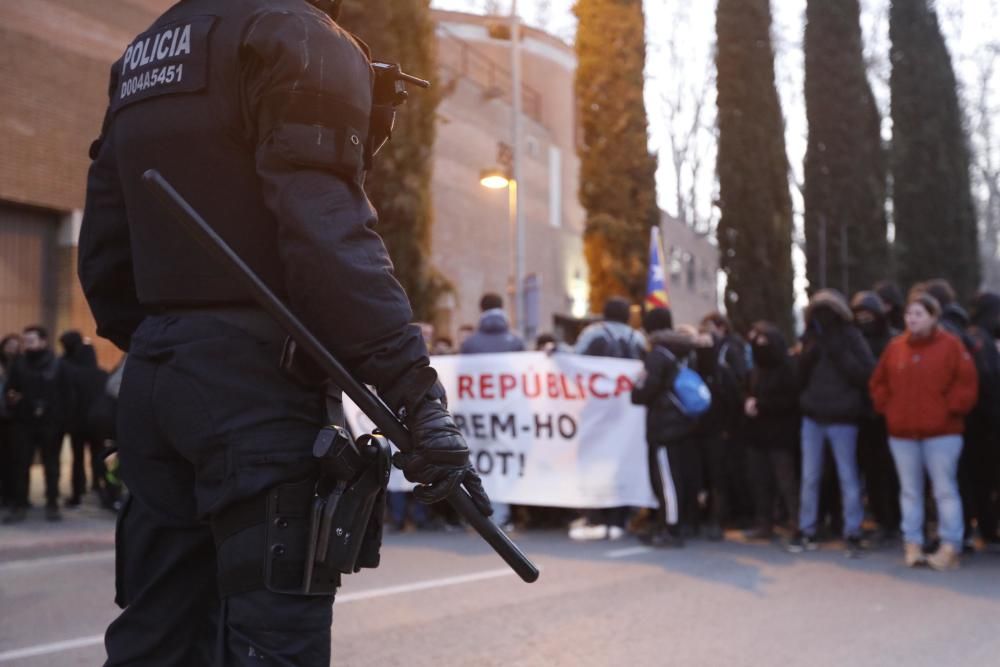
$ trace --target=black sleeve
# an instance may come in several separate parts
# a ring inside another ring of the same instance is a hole
[[[373,78],[370,62],[355,41],[335,25],[314,15],[266,12],[256,17],[243,42],[243,82],[246,114],[257,133],[257,171],[266,202],[278,222],[277,250],[280,254],[290,306],[319,339],[361,380],[383,391],[430,362],[419,329],[409,323],[414,319],[408,299],[396,278],[386,249],[375,229],[377,217],[362,187]]]
[[[796,374],[794,368],[789,364],[776,371],[776,380],[767,392],[763,392],[755,396],[757,403],[758,412],[760,416],[778,416],[798,412],[798,391]]]
[[[875,367],[875,360],[867,343],[858,329],[852,326],[847,326],[841,333],[837,340],[828,346],[828,350],[840,370],[854,386],[867,389],[868,383]]]
[[[86,199],[78,247],[78,273],[82,288],[97,324],[97,334],[110,340],[119,348],[127,352],[132,333],[145,316],[145,311],[139,303],[135,288],[127,213],[116,164],[114,139],[109,112],[105,117],[100,138],[90,148],[91,165],[88,173]],[[112,90],[117,76],[113,67],[111,78]]]
[[[803,391],[808,384],[813,370],[822,355],[821,343],[813,336],[807,336],[803,338],[801,351],[798,357],[796,365],[799,389]]]
[[[646,377],[634,387],[631,396],[631,403],[639,405],[651,405],[659,395],[663,393],[669,385],[676,370],[676,364],[662,352],[654,349],[647,353],[644,362]]]

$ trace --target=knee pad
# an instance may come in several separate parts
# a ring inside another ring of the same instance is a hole
[[[212,517],[211,526],[216,546],[220,595],[224,597],[238,593],[264,589],[276,593],[300,595],[332,595],[340,584],[340,573],[333,568],[313,567],[310,583],[305,581],[316,480],[309,479],[274,487],[265,494],[233,505]]]

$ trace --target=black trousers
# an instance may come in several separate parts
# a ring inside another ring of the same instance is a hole
[[[697,496],[701,486],[699,461],[696,441],[691,436],[663,443],[648,443],[648,467],[651,485],[658,502],[657,514],[654,527],[668,526],[673,530],[679,527],[693,527],[697,522],[698,509]]]
[[[124,610],[106,632],[107,665],[268,665],[295,666],[329,665],[333,595],[307,596],[273,593],[263,588],[221,597],[217,590],[218,570],[228,571],[230,563],[220,562],[208,521],[239,501],[255,498],[277,485],[308,478],[317,472],[310,448],[327,415],[321,393],[298,386],[278,370],[282,336],[278,331],[253,334],[207,315],[185,316],[162,315],[145,319],[133,337],[119,400],[118,439],[121,475],[131,494],[119,516],[116,543],[116,600]]]
[[[729,467],[731,455],[731,438],[724,431],[699,435],[698,451],[701,457],[701,467],[704,486],[708,493],[708,520],[711,524],[722,525],[730,518],[730,494],[731,478],[729,472]]]
[[[1000,442],[987,421],[977,415],[968,419],[963,448],[959,462],[959,483],[965,519],[967,537],[971,536],[971,522],[975,519],[981,535],[985,540],[993,542],[998,541],[998,526],[1000,526]]]
[[[15,478],[14,453],[11,435],[11,423],[6,420],[0,420],[0,506],[13,506],[14,498]]]
[[[780,499],[789,520],[797,524],[799,505],[799,486],[796,476],[795,452],[791,449],[779,447],[748,447],[748,459],[751,482],[753,488],[755,513],[757,527],[765,531],[770,531],[775,526],[775,500]]]
[[[85,451],[89,452],[91,480],[91,489],[97,490],[103,487],[106,470],[103,457],[104,446],[102,441],[86,433],[79,432],[70,434],[72,457],[72,496],[78,499],[87,493],[87,479],[85,469]]]
[[[892,531],[898,530],[901,520],[901,511],[899,501],[899,482],[895,466],[888,443],[888,437],[884,419],[869,419],[861,423],[858,436],[858,452],[860,468],[864,478],[864,485],[869,509],[881,529]]]
[[[43,420],[15,421],[12,427],[13,466],[14,470],[13,507],[26,508],[29,502],[30,470],[36,456],[36,452],[40,452],[44,471],[46,499],[48,505],[57,504],[59,496],[60,461],[63,433],[57,426]]]

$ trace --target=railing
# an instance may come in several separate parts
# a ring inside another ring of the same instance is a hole
[[[444,26],[438,25],[438,60],[440,69],[465,78],[484,88],[487,92],[505,100],[508,104],[512,104],[512,90],[510,70],[449,31]],[[542,94],[522,82],[522,113],[542,124]]]

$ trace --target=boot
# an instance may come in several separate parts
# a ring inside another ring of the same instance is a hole
[[[937,551],[928,557],[927,561],[930,567],[938,571],[953,570],[959,568],[959,553],[951,544],[942,544]]]
[[[51,502],[47,504],[45,512],[45,517],[47,521],[60,521],[62,518],[57,502]]]
[[[26,519],[27,513],[26,509],[22,507],[14,507],[10,512],[3,520],[3,524],[10,525],[22,522]]]
[[[927,560],[925,555],[924,555],[922,546],[914,543],[906,543],[904,546],[904,561],[907,567],[915,567],[919,565],[926,564]]]

